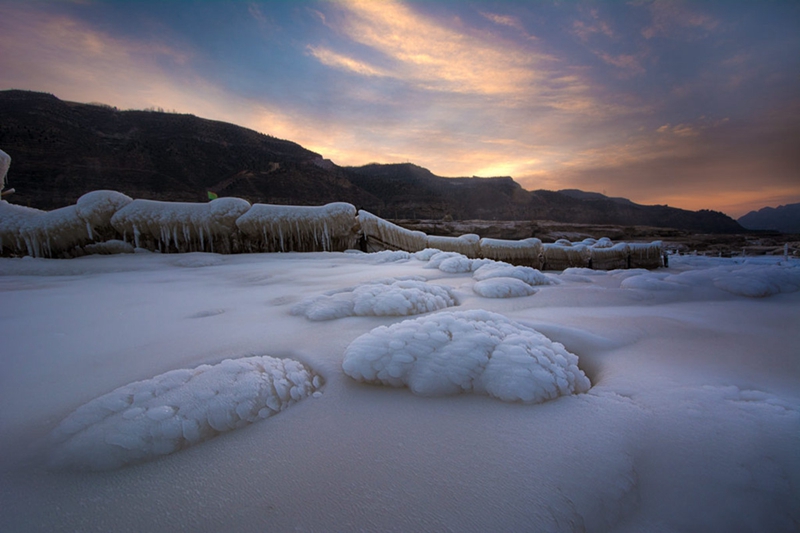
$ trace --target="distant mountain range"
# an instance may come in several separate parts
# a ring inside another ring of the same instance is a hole
[[[783,205],[776,208],[766,207],[757,211],[752,211],[743,216],[738,219],[739,224],[747,229],[756,230],[769,230],[792,234],[800,234],[800,203]]]
[[[558,222],[668,227],[700,233],[737,233],[745,231],[737,222],[722,213],[706,210],[696,212],[663,206],[644,206],[625,199],[576,190],[549,191],[545,190],[526,191],[510,177],[480,178],[442,178],[415,164],[370,164],[358,167],[341,167],[293,142],[282,140],[234,125],[188,115],[150,111],[121,111],[108,106],[66,102],[46,93],[13,90],[0,92],[0,147],[13,158],[8,183],[18,191],[8,199],[15,203],[48,210],[74,203],[83,193],[99,189],[114,189],[132,197],[174,201],[205,201],[209,190],[221,196],[236,196],[253,202],[293,205],[318,205],[335,201],[345,201],[385,218],[521,220],[550,220]]]

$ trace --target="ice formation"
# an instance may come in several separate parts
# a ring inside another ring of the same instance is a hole
[[[236,221],[236,225],[247,239],[249,251],[276,252],[342,251],[353,247],[357,240],[355,207],[347,203],[338,202],[320,206],[290,206],[263,204],[255,204]]]
[[[207,203],[167,202],[139,199],[133,201],[118,211],[111,219],[111,223],[127,242],[132,239],[136,248],[144,247],[164,251],[177,251],[182,252],[195,251],[230,252],[233,246],[232,238],[236,228],[236,220],[250,209],[250,205],[247,201],[237,198],[219,198]]]
[[[578,357],[538,332],[515,322],[501,315],[482,310],[472,310],[461,312],[444,312],[377,328],[353,341],[346,350],[342,366],[345,373],[357,381],[398,387],[407,386],[415,395],[438,396],[469,392],[488,395],[509,402],[539,403],[563,395],[586,392],[591,384],[578,365]]]
[[[484,265],[474,271],[473,276],[478,282],[492,278],[515,278],[531,286],[542,285],[548,285],[554,283],[552,279],[534,268],[522,266],[516,266],[501,262],[493,262]]]
[[[481,256],[480,237],[475,234],[466,234],[458,237],[430,236],[427,237],[427,247],[431,248],[435,248],[445,252],[456,252],[470,258],[476,258]]]
[[[544,263],[542,269],[551,270],[562,270],[573,267],[584,267],[588,266],[591,252],[589,248],[582,244],[572,244],[567,241],[567,244],[552,243],[544,244]]]
[[[96,470],[107,470],[169,454],[278,413],[311,394],[321,386],[321,378],[297,361],[266,356],[256,356],[239,359],[229,359],[213,366],[203,365],[193,369],[173,370],[150,379],[129,384],[97,398],[80,407],[62,421],[51,434],[52,441],[51,466],[58,468],[72,468]]]
[[[24,240],[22,236],[22,229],[28,220],[30,220],[46,213],[40,210],[17,205],[11,204],[4,200],[0,200],[0,253],[18,254],[27,252],[27,248]]]
[[[377,240],[377,244],[386,248],[404,250],[412,253],[420,251],[427,247],[428,236],[424,232],[408,230],[378,217],[362,209],[358,213],[358,219],[363,233],[366,237],[368,242]]]
[[[399,280],[389,279],[358,286],[352,289],[334,292],[306,299],[295,306],[292,310],[292,314],[303,315],[314,321],[327,320],[349,316],[402,316],[415,315],[439,310],[458,305],[449,288],[431,284],[417,280]]]
[[[8,170],[10,166],[11,160],[10,156],[6,153],[0,149],[0,191],[6,183],[6,178]]]
[[[655,241],[651,243],[632,243],[628,244],[630,259],[629,268],[645,268],[650,269],[662,266],[662,261],[663,253],[661,241]]]
[[[531,285],[519,279],[510,277],[491,277],[475,283],[473,287],[473,291],[480,296],[488,298],[509,298],[529,296],[537,292]]]
[[[21,227],[20,234],[26,246],[28,255],[35,257],[53,257],[64,251],[71,249],[78,245],[88,243],[91,238],[87,229],[87,224],[78,216],[77,206],[73,205],[44,213],[40,215],[26,219]]]
[[[593,269],[602,270],[606,270],[623,269],[628,268],[629,248],[626,243],[620,243],[609,246],[601,240],[589,247],[590,253],[591,265]]]
[[[106,237],[111,226],[111,220],[115,213],[133,201],[130,197],[119,192],[107,190],[98,190],[87,193],[79,198],[76,204],[76,210],[79,217],[85,221],[87,231],[90,239],[99,240],[97,236],[98,232],[101,238]]]
[[[534,268],[541,268],[543,260],[543,249],[541,241],[536,238],[531,238],[520,240],[511,240],[484,238],[480,241],[481,256],[485,258],[517,264],[530,266]]]
[[[46,257],[69,256],[76,247],[98,240],[104,240],[112,236],[113,232],[109,221],[116,210],[131,200],[128,196],[112,191],[94,191],[81,196],[76,204],[48,212],[44,212],[10,204],[4,201],[0,205],[0,244],[11,253],[24,253],[36,257]]]

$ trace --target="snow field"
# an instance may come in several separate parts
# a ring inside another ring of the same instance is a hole
[[[136,533],[242,531],[510,531],[685,532],[793,533],[799,521],[800,374],[797,365],[799,291],[780,281],[781,293],[753,298],[718,287],[723,278],[744,286],[752,280],[794,280],[797,262],[764,257],[745,261],[685,256],[671,258],[669,269],[600,271],[579,268],[546,275],[560,283],[542,286],[533,298],[485,299],[473,292],[473,272],[447,273],[406,256],[387,262],[388,253],[226,254],[85,256],[67,261],[0,258],[0,499],[4,530],[32,532],[71,531]],[[475,394],[423,398],[404,388],[361,385],[342,371],[343,355],[352,342],[380,326],[392,327],[408,317],[372,316],[314,322],[288,312],[306,297],[350,291],[377,278],[420,281],[452,288],[462,310],[488,310],[538,332],[578,357],[592,389],[535,405],[506,402]],[[265,351],[300,362],[326,379],[321,399],[300,403],[269,420],[133,467],[93,473],[47,470],[40,442],[71,410],[123,385],[172,371]],[[636,279],[653,281],[659,290],[628,287]]]
[[[469,392],[488,395],[507,402],[539,403],[564,395],[589,391],[590,381],[578,367],[578,358],[536,331],[516,323],[501,315],[481,310],[460,312],[441,312],[429,316],[377,328],[353,341],[345,352],[342,368],[347,375],[358,381],[395,387],[407,386],[415,395],[438,396]]]
[[[50,460],[51,467],[107,470],[169,454],[276,414],[310,395],[322,385],[321,379],[299,362],[267,356],[255,356],[235,360],[229,359],[215,365],[203,365],[193,369],[174,370],[149,379],[121,387],[80,407],[62,421],[51,434],[53,445]]]

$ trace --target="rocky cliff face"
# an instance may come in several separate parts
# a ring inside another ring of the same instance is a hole
[[[15,203],[47,210],[72,204],[84,193],[100,189],[114,189],[135,198],[177,201],[205,201],[209,190],[221,196],[237,196],[254,203],[317,205],[337,201],[345,201],[385,218],[520,220],[549,220],[574,223],[667,226],[697,232],[739,233],[744,229],[724,214],[710,211],[693,212],[661,206],[641,206],[627,200],[579,191],[526,191],[510,177],[484,178],[442,178],[414,164],[370,165],[359,167],[340,167],[295,143],[264,135],[249,129],[187,115],[149,111],[122,111],[108,106],[64,102],[49,94],[24,91],[0,91],[0,147],[13,157],[8,184],[19,191],[9,198]]]

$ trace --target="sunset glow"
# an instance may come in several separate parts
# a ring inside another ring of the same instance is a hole
[[[123,109],[157,107],[242,125],[301,144],[342,166],[410,161],[443,176],[510,175],[529,190],[575,188],[626,197],[640,203],[720,210],[736,218],[753,209],[800,201],[800,4],[793,2],[687,2],[662,0],[623,2],[412,2],[390,1],[116,2],[99,0],[36,2],[0,0],[0,88],[45,91],[65,100],[103,103]]]

